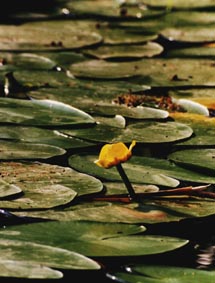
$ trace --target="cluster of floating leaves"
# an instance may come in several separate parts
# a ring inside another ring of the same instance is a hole
[[[215,103],[214,46],[215,38],[214,34],[215,6],[212,0],[198,2],[181,0],[176,1],[154,0],[135,1],[83,0],[55,0],[52,7],[48,0],[34,1],[17,6],[17,0],[8,0],[4,12],[0,11],[0,186],[0,213],[2,224],[0,246],[1,262],[0,277],[46,279],[61,279],[64,275],[63,270],[101,270],[111,280],[119,282],[158,282],[178,279],[185,283],[192,281],[208,283],[214,279],[213,260],[214,245],[203,249],[199,248],[196,268],[182,267],[183,263],[177,261],[174,267],[145,263],[145,258],[182,249],[192,244],[191,238],[198,242],[201,233],[190,236],[189,231],[172,233],[171,225],[177,228],[187,221],[192,225],[196,220],[214,216],[215,181],[214,116]],[[115,167],[105,170],[94,163],[102,146],[107,143],[123,142],[129,145],[133,139],[137,142],[132,157],[123,166],[141,202],[129,201],[126,190]],[[105,260],[110,257],[129,258],[129,264],[112,273],[105,264]],[[131,257],[141,256],[140,261],[131,265]],[[165,224],[165,229],[155,233],[157,227]]]

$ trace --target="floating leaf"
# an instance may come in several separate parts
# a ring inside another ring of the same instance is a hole
[[[144,170],[145,170],[151,173],[149,174],[154,174],[158,173],[183,181],[193,182],[204,183],[209,183],[214,184],[215,179],[211,176],[208,176],[208,174],[204,174],[204,172],[199,172],[191,170],[191,168],[185,168],[177,165],[169,160],[160,158],[159,159],[150,157],[147,157],[133,156],[131,160],[130,161],[133,165],[134,166],[143,166]],[[123,165],[126,166],[127,164]]]
[[[80,23],[73,21],[73,25],[70,21],[65,21],[39,21],[31,22],[20,25],[0,25],[1,32],[0,37],[0,50],[14,50],[12,51],[20,50],[24,51],[35,50],[54,50],[75,49],[80,48],[84,46],[89,46],[101,42],[102,38],[100,35],[94,32],[79,29]]]
[[[44,211],[40,211],[16,212],[16,216],[25,216],[36,217],[48,220],[69,221],[75,221],[79,220],[92,221],[107,223],[125,223],[129,224],[156,223],[164,222],[175,221],[185,218],[185,216],[179,213],[165,211],[165,208],[161,206],[159,208],[152,204],[147,206],[147,204],[142,205],[138,204],[127,205],[123,204],[114,204],[109,202],[105,202],[105,196],[102,203],[102,196],[100,196],[101,201],[95,202],[86,203],[81,205],[76,206],[72,206],[63,211],[48,210]],[[119,195],[118,200],[121,199]],[[142,200],[144,201],[144,195]],[[114,202],[114,197],[112,199]]]
[[[184,168],[164,159],[160,159],[145,157],[132,156],[131,160],[123,165],[126,172],[132,182],[141,184],[146,183],[154,185],[160,185],[174,187],[179,184],[179,180],[184,181],[204,183],[209,183],[214,184],[215,181],[213,177],[203,173],[187,169]],[[71,167],[82,172],[90,174],[106,180],[111,180],[117,181],[121,180],[116,170],[113,168],[106,170],[94,165],[93,161],[97,159],[97,156],[91,155],[72,155],[69,159],[69,163]]]
[[[121,141],[125,143],[134,140],[141,143],[166,143],[173,142],[181,140],[188,138],[192,135],[193,131],[190,127],[186,125],[181,123],[171,122],[162,122],[146,121],[129,125],[124,129],[119,129],[115,127],[111,127],[106,125],[99,124],[92,128],[80,129],[71,129],[59,131],[65,134],[82,139],[90,141],[105,142],[114,142]]]
[[[127,266],[127,272],[116,272],[109,275],[109,277],[120,281],[134,283],[151,283],[172,282],[180,282],[187,283],[195,281],[199,282],[210,283],[212,282],[215,275],[215,272],[210,270],[200,270],[192,268],[161,265],[148,265],[138,264],[140,265]]]
[[[22,192],[22,191],[19,187],[12,184],[10,184],[6,182],[1,178],[0,181],[0,198],[2,198],[10,196],[15,195]]]
[[[134,5],[129,5],[129,2],[127,7],[127,3],[122,3],[125,4],[125,8],[121,5],[120,1],[115,1],[114,3],[109,1],[103,0],[96,1],[88,0],[82,0],[82,2],[78,1],[80,0],[75,0],[71,2],[70,1],[66,3],[66,7],[77,17],[85,17],[83,18],[90,17],[98,17],[104,19],[127,19],[127,18],[131,19],[140,18],[140,17],[146,19],[149,17],[153,16],[154,14],[157,15],[157,11],[150,10],[146,9],[140,9],[142,8],[138,6],[140,5],[135,5],[137,3],[133,3]],[[127,14],[127,8],[130,10]]]
[[[12,200],[2,200],[0,206],[5,208],[14,209],[51,208],[71,202],[77,194],[80,195],[95,193],[101,191],[103,187],[102,183],[97,179],[91,176],[77,172],[68,167],[38,163],[27,163],[3,162],[0,163],[1,175],[5,182],[15,185],[23,191],[24,195]]]
[[[215,78],[213,66],[213,60],[200,59],[196,60],[177,58],[172,59],[162,58],[150,58],[128,62],[109,62],[102,60],[97,60],[95,59],[73,64],[69,68],[71,72],[75,77],[93,79],[127,79],[129,78],[135,82],[140,82],[143,84],[153,86],[192,86],[215,86]]]
[[[24,125],[50,126],[68,125],[89,124],[95,123],[92,117],[86,113],[78,109],[66,104],[60,102],[49,100],[24,100],[18,99],[0,98],[0,102],[1,104],[0,109],[0,113],[1,123],[18,123]]]
[[[92,143],[68,136],[61,134],[58,130],[54,130],[27,126],[11,125],[6,126],[0,125],[0,139],[9,140],[14,142],[19,145],[19,153],[26,156],[26,154],[22,152],[21,147],[23,144],[26,151],[28,148],[28,158],[38,158],[38,154],[33,157],[34,144],[39,144],[41,145],[35,146],[36,150],[39,147],[43,149],[43,156],[41,153],[41,157],[45,157],[45,153],[46,151],[46,158],[49,150],[49,154],[54,151],[54,148],[44,147],[42,146],[46,144],[56,146],[56,153],[58,148],[60,154],[66,153],[61,150],[60,152],[59,146],[64,149],[70,148],[68,149],[76,148],[89,147]],[[12,148],[12,143],[5,142],[5,146],[8,145],[7,149],[11,146]],[[17,151],[17,148],[14,148],[13,154]],[[25,142],[20,144],[16,141],[20,141]],[[30,155],[29,148],[33,149]],[[4,142],[0,140],[0,144],[4,144]],[[4,154],[8,156],[8,151]],[[26,142],[30,143],[32,144],[26,144]]]
[[[154,42],[147,42],[147,43],[140,45],[122,45],[114,46],[106,45],[108,46],[103,45],[99,47],[96,49],[89,49],[84,51],[85,54],[90,55],[96,58],[102,59],[106,59],[127,58],[133,58],[152,57],[158,55],[163,52],[163,47],[160,45]]]
[[[209,147],[213,147],[214,145],[215,133],[214,131],[215,119],[211,117],[203,117],[202,115],[187,113],[183,113],[183,116],[178,113],[172,113],[171,115],[174,120],[188,125],[192,128],[194,133],[190,139],[177,143],[177,147],[181,147],[179,146],[186,147]]]
[[[1,259],[0,262],[0,276],[3,277],[13,278],[40,279],[58,279],[63,277],[63,276],[62,272],[55,270],[45,266],[43,266],[40,264],[30,264],[28,260],[24,261],[8,260]]]
[[[10,240],[0,239],[0,254],[2,259],[7,260],[14,260],[18,262],[23,262],[21,261],[27,262],[30,264],[39,264],[45,266],[62,269],[83,269],[96,270],[100,269],[99,264],[88,258],[82,255],[65,249],[57,248],[53,246],[37,244],[33,242],[14,240]]]
[[[204,172],[209,175],[214,174],[215,170],[215,164],[214,160],[215,156],[215,149],[211,148],[206,148],[208,149],[189,149],[176,151],[172,153],[168,156],[169,159],[182,166],[184,166],[191,169],[195,171],[196,170],[202,172]]]
[[[118,81],[104,81],[106,80],[98,81],[94,80],[90,81],[75,79],[68,81],[67,77],[65,82],[62,76],[57,83],[53,85],[51,83],[52,88],[41,88],[35,91],[31,91],[30,94],[33,98],[38,99],[44,99],[44,98],[52,100],[60,101],[78,108],[83,110],[89,113],[92,107],[92,113],[97,103],[107,105],[107,104],[111,105],[112,100],[116,98],[118,95],[128,93],[138,92],[151,89],[150,87],[145,85],[132,83],[128,82]],[[52,77],[45,78],[51,82]],[[64,87],[59,89],[57,84]],[[63,82],[68,83],[69,87],[63,83]],[[31,80],[31,78],[26,78],[26,80]],[[37,76],[34,80],[38,80]],[[53,78],[55,73],[54,72]]]
[[[32,159],[30,160],[37,159],[45,159],[56,156],[63,155],[66,151],[63,149],[55,146],[43,144],[35,143],[20,142],[14,141],[0,140],[1,152],[0,158],[3,160],[7,160],[28,159]],[[40,152],[40,154],[38,157],[38,152]]]
[[[208,58],[208,59],[215,56],[215,48],[210,47],[209,43],[208,45],[203,45],[195,47],[189,47],[185,48],[175,49],[168,51],[168,53],[167,57],[170,58],[178,57],[179,58],[197,58],[195,59],[204,58]],[[206,91],[208,91],[207,89]]]
[[[2,52],[1,51],[0,56],[6,62],[5,67],[6,68],[19,69],[23,69],[28,68],[26,69],[36,70],[40,69],[41,70],[50,70],[55,67],[56,63],[52,60],[40,54],[30,53],[16,53]]]
[[[89,101],[88,108],[89,113],[94,114],[102,115],[106,116],[121,115],[125,117],[137,119],[164,119],[168,117],[170,115],[167,111],[150,107],[139,106],[137,107],[129,107],[122,105],[118,105],[111,103],[96,103],[96,105],[92,102],[90,103]]]
[[[172,187],[176,187],[179,183],[178,181],[165,175],[158,172],[150,172],[150,168],[144,168],[144,166],[136,166],[129,161],[123,165],[128,176],[130,181],[135,183],[160,185]],[[94,155],[72,155],[69,159],[69,163],[71,167],[79,171],[110,181],[120,181],[121,179],[118,172],[115,168],[111,168],[107,170],[99,167],[93,162],[99,157]]]
[[[153,206],[158,209],[162,211],[164,210],[164,211],[168,210],[168,212],[171,216],[173,214],[176,218],[178,217],[177,221],[178,220],[185,218],[203,217],[207,216],[212,215],[215,213],[214,199],[202,198],[196,198],[195,200],[195,196],[193,199],[187,198],[182,197],[182,198],[178,197],[180,198],[172,198],[147,200],[145,201],[145,205]]]
[[[215,39],[215,37],[212,31],[214,27],[210,26],[210,28],[198,26],[193,26],[191,27],[187,27],[171,28],[167,28],[161,31],[161,34],[165,37],[172,41],[174,40],[175,41],[196,43],[203,42],[203,43],[208,42],[213,42]]]
[[[68,221],[64,222],[53,221],[49,222],[37,223],[26,225],[21,225],[14,227],[9,227],[1,231],[0,232],[2,239],[8,239],[12,238],[13,240],[24,239],[27,241],[32,241],[38,244],[46,244],[66,249],[75,252],[80,253],[86,256],[96,257],[100,256],[104,257],[113,256],[134,256],[160,253],[176,249],[187,244],[187,240],[176,238],[161,236],[150,236],[138,235],[146,229],[142,226],[123,224],[114,224],[90,222],[73,222]]]

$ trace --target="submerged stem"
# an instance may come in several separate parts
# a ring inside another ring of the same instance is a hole
[[[136,194],[129,179],[128,178],[121,164],[122,163],[120,163],[116,165],[116,167],[126,187],[127,188],[129,197],[133,200],[136,200]]]

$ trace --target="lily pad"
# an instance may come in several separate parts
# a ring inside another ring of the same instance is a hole
[[[6,182],[2,179],[0,179],[0,198],[2,198],[15,195],[21,193],[22,191],[19,187],[12,184],[10,184]]]
[[[151,205],[148,206],[144,203],[144,205],[136,204],[131,205],[119,204],[114,204],[107,202],[91,202],[76,206],[72,206],[63,211],[50,210],[42,211],[36,211],[14,212],[18,216],[25,216],[36,217],[48,220],[69,221],[93,221],[105,223],[123,223],[132,224],[155,223],[174,221],[177,221],[186,218],[184,214],[177,213],[172,210],[172,214],[170,211],[165,211],[165,208],[161,206]]]
[[[214,160],[215,156],[215,149],[213,148],[207,148],[205,149],[189,149],[176,151],[172,153],[168,156],[168,158],[176,163],[186,167],[190,168],[195,171],[196,170],[202,172],[204,172],[209,175],[213,175],[215,171],[215,164]]]
[[[120,27],[113,27],[110,25],[106,24],[104,25],[100,25],[99,29],[98,33],[99,32],[102,37],[105,44],[112,45],[134,44],[141,44],[145,43],[149,41],[156,40],[158,36],[158,34],[153,31],[148,31],[140,33],[135,33]]]
[[[1,239],[0,244],[0,251],[1,257],[5,260],[14,260],[18,262],[23,262],[21,261],[27,262],[30,264],[39,264],[45,266],[62,269],[83,269],[96,270],[100,269],[99,264],[88,258],[80,254],[67,250],[47,245],[36,244],[32,242],[15,240],[7,240]]]
[[[26,68],[34,70],[39,70],[37,69],[46,70],[50,70],[55,67],[56,63],[52,60],[40,54],[30,53],[17,53],[1,52],[0,54],[0,58],[2,58],[3,62],[7,62],[1,66],[2,68],[5,64],[5,68],[20,69]]]
[[[14,141],[0,140],[1,152],[0,159],[5,160],[29,159],[33,160],[44,159],[65,154],[67,152],[63,149],[55,146],[50,145],[35,143],[21,142]],[[40,152],[40,154],[38,157],[38,152]]]
[[[30,150],[30,146],[32,148],[32,152],[29,158],[38,158],[39,155],[33,156],[34,144],[40,144],[41,149],[45,145],[51,145],[56,147],[56,154],[57,152],[57,148],[62,147],[60,148],[66,149],[79,148],[83,148],[92,145],[92,143],[75,138],[70,137],[62,134],[57,130],[54,130],[42,128],[15,125],[2,126],[0,124],[0,144],[8,145],[8,150],[10,144],[12,148],[12,142],[8,143],[9,139],[17,144],[17,141],[23,141],[19,146],[20,155],[25,153],[21,151],[22,145]],[[51,155],[52,150],[54,153],[54,148],[44,147],[43,150],[43,159],[48,153],[48,148]],[[60,154],[66,153],[62,151],[58,150]],[[8,152],[5,152],[5,156],[8,156]],[[1,140],[8,140],[5,143]],[[30,143],[33,145],[28,144],[26,145],[26,142]],[[14,152],[18,151],[15,147]],[[45,156],[45,151],[47,152]],[[18,152],[17,155],[18,157]]]
[[[172,59],[162,58],[149,58],[147,59],[143,59],[130,62],[109,62],[102,60],[90,60],[73,64],[69,68],[72,74],[77,78],[100,79],[104,79],[108,80],[113,79],[129,79],[137,83],[138,81],[142,84],[153,86],[215,86],[215,78],[213,66],[213,60],[200,59],[198,60],[176,58]]]
[[[130,18],[128,19],[142,18],[147,19],[147,17],[150,17],[157,14],[156,11],[153,11],[145,9],[145,10],[140,7],[134,3],[133,4],[135,5],[130,5],[126,6],[127,3],[122,3],[125,5],[126,9],[121,5],[120,1],[116,1],[112,2],[107,0],[91,1],[93,0],[85,0],[80,2],[79,0],[74,0],[74,1],[66,3],[66,6],[71,12],[73,14],[77,17],[81,17],[84,18],[89,17],[93,17],[105,19],[119,19]]]
[[[214,199],[202,198],[193,198],[193,199],[182,197],[183,198],[177,197],[174,198],[159,199],[147,200],[145,201],[145,205],[151,205],[158,210],[164,211],[167,210],[170,215],[172,214],[176,217],[178,217],[177,221],[178,220],[185,218],[203,217],[211,215],[215,213],[214,203],[215,205]]]
[[[84,46],[89,46],[101,42],[102,38],[98,33],[82,30],[82,31],[78,28],[81,23],[76,24],[74,20],[72,25],[70,20],[61,21],[39,21],[27,23],[20,25],[1,25],[0,28],[1,31],[0,36],[0,50],[8,51],[6,50],[14,51],[19,50],[23,51],[50,50],[56,50],[75,49],[80,48]]]
[[[167,28],[161,31],[161,34],[165,37],[172,41],[188,42],[195,43],[203,42],[203,43],[207,42],[211,42],[215,41],[215,37],[213,31],[212,33],[213,28],[211,25],[210,28],[197,26],[198,27],[194,26],[195,27],[189,27],[171,28]]]
[[[174,282],[181,283],[179,282],[187,283],[195,281],[200,282],[208,283],[212,282],[215,275],[215,272],[210,270],[200,270],[192,268],[184,267],[180,267],[161,265],[148,265],[138,264],[140,265],[128,266],[126,268],[128,272],[118,272],[112,273],[109,277],[115,280],[119,280],[124,282],[137,283],[153,283],[170,282]]]
[[[159,158],[159,159],[151,157],[145,157],[133,156],[131,160],[130,161],[133,165],[134,166],[142,166],[145,168],[144,170],[148,171],[152,174],[160,173],[173,178],[183,181],[202,183],[209,183],[214,184],[215,179],[211,176],[208,176],[208,174],[204,174],[204,172],[199,172],[191,170],[191,168],[186,168],[179,166],[173,162],[169,161],[171,160],[165,159]],[[126,163],[125,166],[127,165]]]
[[[52,100],[60,101],[86,111],[94,103],[103,102],[103,103],[112,101],[117,95],[121,95],[126,93],[130,93],[139,92],[150,89],[150,87],[142,84],[137,84],[129,82],[119,81],[110,81],[104,80],[100,81],[94,80],[84,80],[74,79],[65,82],[69,85],[62,84],[63,77],[61,77],[56,85],[50,84],[51,88],[41,88],[38,90],[31,91],[30,94],[34,99],[44,99],[44,98]],[[64,86],[59,90],[58,86]],[[47,81],[52,79],[50,78],[46,78]],[[35,80],[39,80],[38,76]],[[26,80],[31,79],[32,78],[26,78]]]
[[[170,58],[176,57],[181,58],[197,58],[195,59],[204,58],[211,58],[215,56],[215,48],[213,48],[212,42],[210,47],[210,44],[201,46],[194,47],[180,48],[182,49],[172,50],[168,51],[167,57]]]
[[[94,162],[98,157],[94,155],[73,155],[69,157],[69,163],[71,167],[79,171],[110,181],[121,181],[121,178],[116,168],[105,169],[97,166]],[[176,180],[158,172],[153,173],[151,174],[149,170],[143,166],[135,166],[129,162],[124,164],[125,170],[128,177],[130,181],[135,183],[161,185],[169,187],[175,187],[180,183]]]
[[[180,115],[177,113],[173,113],[175,114],[171,114],[171,115],[175,121],[181,122],[188,125],[192,128],[194,133],[192,137],[188,140],[177,143],[177,148],[183,147],[184,148],[188,147],[189,148],[194,147],[192,148],[199,147],[213,147],[214,145],[215,134],[213,128],[215,124],[215,119],[211,117],[202,117],[202,115],[192,114],[188,113],[184,115]]]
[[[117,46],[103,45],[95,49],[90,49],[84,50],[84,54],[90,55],[96,58],[102,59],[106,59],[127,58],[133,58],[152,57],[158,55],[163,52],[163,47],[157,43],[153,42],[147,42],[147,43],[140,45],[119,45]]]
[[[25,125],[49,126],[70,125],[87,124],[91,124],[95,122],[93,118],[88,114],[78,109],[60,102],[49,100],[27,100],[4,98],[0,98],[1,107],[0,108],[0,113],[1,123],[16,123]]]
[[[204,183],[210,183],[214,184],[214,178],[206,174],[186,169],[180,166],[178,166],[164,159],[159,159],[147,157],[143,157],[133,156],[129,162],[122,164],[129,178],[132,183],[159,185],[167,186],[171,187],[175,187],[179,184],[179,180],[184,181]],[[101,178],[105,180],[114,181],[122,181],[116,169],[114,168],[107,169],[101,168],[94,164],[94,161],[99,157],[94,155],[73,155],[69,157],[69,163],[71,167],[82,172]]]
[[[164,119],[168,117],[169,115],[168,111],[157,109],[150,107],[139,106],[137,107],[127,107],[124,105],[119,105],[108,103],[97,103],[96,106],[93,102],[89,102],[88,107],[88,111],[91,115],[96,114],[106,116],[121,115],[125,117],[137,119]]]
[[[32,264],[27,261],[28,260],[24,261],[8,260],[1,259],[0,262],[0,276],[3,277],[14,278],[41,279],[59,279],[63,277],[63,273],[45,266],[41,266],[40,264]]]
[[[77,194],[82,195],[100,192],[103,188],[103,184],[97,179],[91,176],[77,172],[68,167],[64,167],[40,163],[31,163],[4,162],[0,163],[2,178],[9,184],[15,185],[23,191],[24,195],[12,200],[2,200],[0,206],[9,209],[15,209],[50,208],[65,204],[72,201]]]
[[[171,122],[158,122],[146,121],[129,125],[124,129],[120,129],[113,127],[107,126],[103,124],[99,124],[92,128],[80,129],[75,129],[61,130],[62,133],[90,141],[103,142],[114,142],[118,141],[129,142],[134,139],[138,142],[143,143],[166,143],[173,142],[181,140],[188,138],[192,135],[193,131],[190,127],[181,123]]]
[[[140,234],[146,229],[142,226],[125,224],[115,224],[78,221],[66,222],[51,221],[49,222],[37,223],[26,225],[21,225],[14,227],[9,227],[1,231],[0,232],[2,239],[8,239],[12,238],[13,240],[24,239],[27,241],[32,241],[38,244],[46,244],[65,249],[82,254],[86,256],[94,257],[103,256],[101,257],[118,256],[134,256],[160,253],[176,249],[187,244],[187,240],[176,238],[161,236],[145,236]]]

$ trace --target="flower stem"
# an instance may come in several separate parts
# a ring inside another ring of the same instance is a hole
[[[135,200],[136,198],[136,194],[126,174],[121,164],[122,163],[120,163],[116,165],[116,167],[126,187],[128,191],[128,195],[130,199]]]

